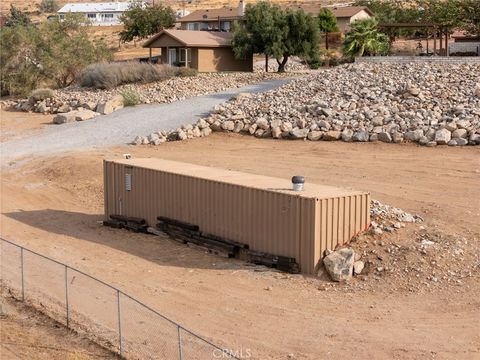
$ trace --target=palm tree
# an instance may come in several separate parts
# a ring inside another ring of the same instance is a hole
[[[350,31],[346,34],[343,46],[343,54],[348,57],[361,56],[366,56],[387,55],[389,51],[390,43],[387,35],[378,31],[378,24],[377,20],[373,18],[358,20],[353,23]]]

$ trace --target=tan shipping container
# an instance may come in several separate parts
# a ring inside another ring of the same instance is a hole
[[[290,180],[251,174],[159,159],[139,159],[104,160],[105,220],[111,215],[123,215],[146,219],[150,226],[155,226],[159,215],[198,225],[204,232],[249,245],[250,249],[279,256],[293,257],[300,266],[302,273],[313,274],[317,271],[323,252],[349,242],[352,237],[370,225],[370,193],[319,185],[307,182],[303,191],[293,191]]]

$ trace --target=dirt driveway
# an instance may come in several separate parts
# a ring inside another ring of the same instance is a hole
[[[3,236],[76,267],[115,285],[209,339],[233,349],[250,350],[254,359],[476,359],[480,351],[479,279],[480,197],[480,149],[476,147],[453,148],[447,147],[426,148],[410,145],[261,140],[237,135],[215,134],[207,138],[165,144],[158,147],[124,147],[98,152],[64,154],[53,158],[42,158],[2,174],[1,224]],[[374,250],[385,258],[390,254],[377,242],[394,243],[407,249],[408,257],[392,272],[379,276],[369,275],[345,285],[334,285],[323,279],[278,273],[273,271],[257,271],[239,261],[221,259],[160,238],[104,228],[98,222],[102,217],[102,157],[126,153],[138,156],[152,156],[281,177],[303,174],[307,181],[371,191],[373,198],[423,216],[425,224],[408,226],[394,234],[361,244],[368,251]],[[462,254],[452,258],[447,247],[421,256],[413,245],[421,231],[439,232],[442,238],[454,237],[462,247]],[[409,266],[409,261],[423,263],[428,271],[469,273],[455,281],[430,282],[431,272],[420,272],[416,275],[396,276]],[[433,268],[434,261],[443,265]]]

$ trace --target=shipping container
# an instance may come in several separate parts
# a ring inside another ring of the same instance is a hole
[[[303,191],[293,191],[291,180],[257,175],[159,159],[137,159],[104,160],[104,175],[105,217],[106,221],[112,215],[122,215],[145,219],[150,226],[155,226],[158,215],[197,225],[206,233],[245,244],[255,251],[294,258],[299,265],[302,273],[313,274],[317,271],[323,252],[349,242],[353,236],[367,228],[370,223],[370,193],[349,190],[306,182]]]

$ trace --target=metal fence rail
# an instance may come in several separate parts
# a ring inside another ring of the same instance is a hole
[[[115,287],[81,271],[0,237],[0,266],[2,286],[6,287],[12,295],[34,306],[52,318],[127,359],[178,359],[183,360],[234,359],[241,360],[232,351],[224,349],[201,337]]]

